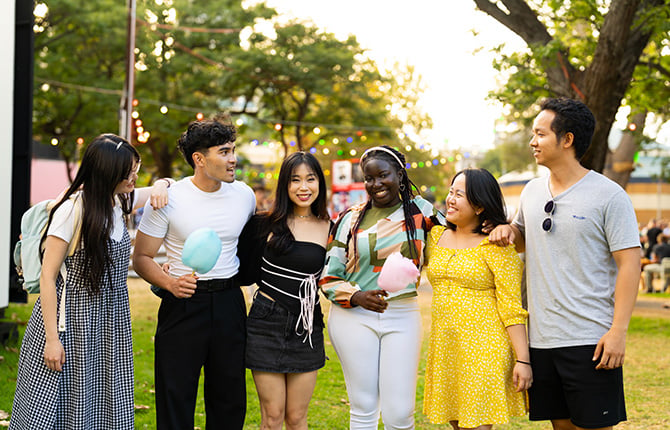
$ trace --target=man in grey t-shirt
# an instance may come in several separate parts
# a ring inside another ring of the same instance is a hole
[[[623,389],[622,367],[625,350],[625,337],[637,294],[640,269],[640,246],[635,215],[630,199],[622,188],[603,176],[582,166],[579,160],[589,147],[595,124],[592,113],[582,102],[568,99],[549,99],[542,103],[541,110],[533,123],[533,137],[530,143],[536,162],[547,167],[551,175],[530,181],[522,192],[519,210],[511,226],[498,226],[491,234],[490,240],[503,246],[513,241],[519,251],[525,250],[529,316],[529,335],[534,383],[529,391],[531,420],[551,420],[554,429],[609,428],[626,419]]]

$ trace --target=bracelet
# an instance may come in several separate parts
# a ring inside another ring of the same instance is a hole
[[[160,178],[156,180],[156,182],[160,181],[164,181],[167,183],[167,187],[168,189],[171,185],[171,183],[169,179],[165,178]]]
[[[517,359],[516,362],[521,364],[530,365],[532,364],[529,362],[524,361],[520,360]]]

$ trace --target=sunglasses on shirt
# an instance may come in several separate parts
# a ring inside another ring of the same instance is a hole
[[[542,222],[542,229],[546,232],[551,232],[553,227],[553,223],[552,216],[555,210],[556,206],[555,202],[553,200],[549,200],[544,206],[544,212],[548,215]]]

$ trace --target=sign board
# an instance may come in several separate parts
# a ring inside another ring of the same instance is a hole
[[[359,159],[349,159],[345,160],[336,160],[332,162],[331,177],[332,181],[331,192],[331,204],[330,208],[332,217],[336,218],[338,214],[352,206],[366,201],[367,195],[364,185],[363,175],[359,163]]]

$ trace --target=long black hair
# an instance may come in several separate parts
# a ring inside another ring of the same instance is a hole
[[[294,205],[288,194],[288,188],[296,168],[304,164],[318,177],[319,193],[315,200],[311,205],[311,213],[319,219],[328,220],[326,184],[322,169],[318,161],[312,154],[300,151],[290,154],[281,164],[275,195],[273,207],[268,215],[270,228],[272,235],[267,245],[280,252],[288,251],[295,239],[288,226],[288,218],[293,215]]]
[[[406,169],[406,160],[404,155],[395,149],[386,145],[379,147],[384,149],[374,149],[366,151],[360,161],[360,168],[364,169],[365,164],[372,159],[382,159],[388,163],[391,167],[395,167],[399,180],[400,196],[404,214],[405,229],[410,250],[410,256],[418,261],[419,257],[414,241],[416,240],[416,226],[411,211],[412,200],[415,197],[414,190],[418,190],[414,183],[410,180]],[[372,205],[372,201],[369,197],[361,213],[348,233],[347,244],[358,229],[367,211]],[[353,243],[354,249],[354,259],[357,255],[357,242],[355,239]]]
[[[82,207],[80,248],[84,249],[85,281],[87,290],[92,293],[98,292],[104,271],[110,266],[114,264],[109,255],[108,243],[114,223],[113,210],[115,203],[115,189],[121,182],[130,176],[134,163],[140,163],[140,156],[136,149],[124,139],[114,134],[104,134],[97,137],[89,144],[84,153],[76,177],[59,202],[55,205],[50,214],[42,242],[46,239],[48,228],[52,222],[55,211],[76,192],[81,189]],[[133,193],[118,195],[123,213],[127,215],[132,211]]]
[[[496,179],[490,172],[485,169],[479,168],[469,168],[459,171],[452,179],[451,186],[459,175],[463,174],[465,178],[466,197],[471,206],[483,209],[478,216],[479,222],[473,233],[484,234],[483,227],[484,222],[487,221],[491,224],[491,228],[495,228],[498,225],[507,223],[504,200],[501,189]],[[456,225],[447,221],[447,227],[456,231]]]

